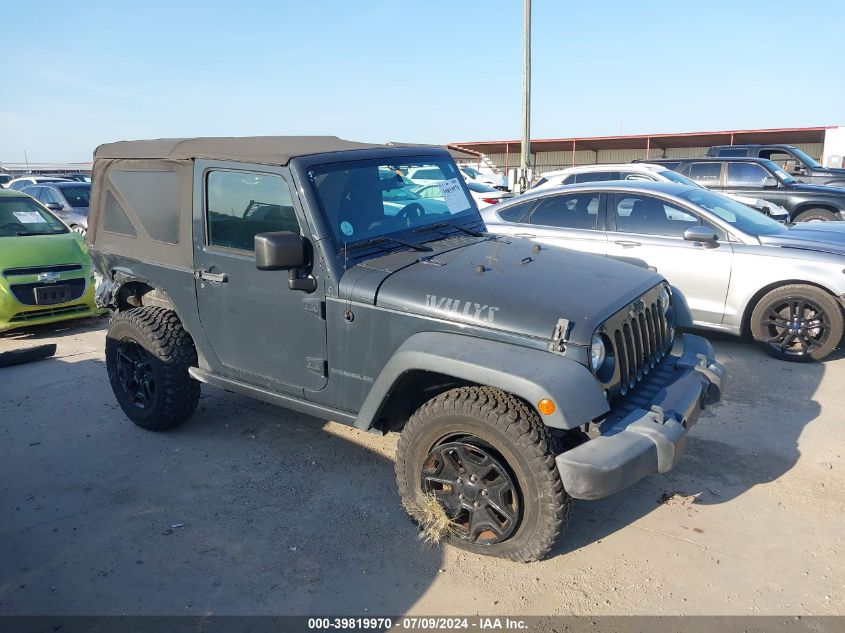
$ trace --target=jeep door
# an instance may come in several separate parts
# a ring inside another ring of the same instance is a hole
[[[213,371],[251,383],[300,395],[304,390],[318,390],[326,384],[326,330],[319,297],[322,287],[311,295],[288,287],[288,271],[261,271],[256,268],[253,239],[257,234],[276,231],[290,231],[302,235],[305,224],[289,171],[284,168],[198,160],[195,167],[194,192],[194,254],[196,294],[200,322],[217,358]]]
[[[603,222],[603,205],[604,195],[596,192],[574,192],[543,197],[520,222],[515,224],[509,234],[515,237],[524,237],[542,243],[600,255],[607,255],[607,243]]]
[[[616,259],[656,270],[683,293],[697,323],[715,325],[722,324],[733,259],[733,250],[724,232],[698,215],[693,210],[651,195],[635,193],[617,193],[609,196],[607,218],[608,228],[607,237],[608,255]],[[712,247],[683,239],[686,228],[702,224],[712,227],[718,236],[718,246]]]

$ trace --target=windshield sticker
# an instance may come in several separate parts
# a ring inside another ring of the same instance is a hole
[[[354,230],[352,224],[347,221],[343,221],[340,225],[341,230],[344,235],[349,236],[353,236]]]
[[[439,182],[437,184],[442,196],[448,207],[449,213],[454,214],[459,213],[468,209],[470,205],[463,190],[460,185],[457,178],[453,178],[448,180]]]
[[[434,295],[426,295],[426,307],[433,310],[450,314],[461,314],[466,317],[479,321],[484,321],[488,323],[492,323],[495,317],[495,313],[499,311],[500,307],[481,304],[466,300],[444,297],[438,297]]]
[[[20,222],[24,224],[31,224],[46,223],[46,219],[41,216],[38,212],[13,212],[13,214],[18,220]]]

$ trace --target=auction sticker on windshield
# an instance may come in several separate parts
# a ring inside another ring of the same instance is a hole
[[[13,214],[18,220],[20,222],[24,224],[30,224],[45,223],[46,221],[39,213],[35,212],[13,212]]]
[[[439,182],[437,184],[450,213],[455,214],[468,209],[470,205],[464,192],[456,177],[448,180]]]

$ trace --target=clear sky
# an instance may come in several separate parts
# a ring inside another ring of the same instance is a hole
[[[352,140],[430,142],[516,138],[520,136],[522,0],[299,0],[142,0],[6,1],[0,16],[0,46],[4,79],[0,83],[0,162],[23,162],[25,149],[31,162],[89,160],[97,144],[122,139],[182,136],[292,134],[335,134]],[[636,1],[534,0],[532,138],[731,129],[845,124],[845,2],[784,2],[772,0]]]

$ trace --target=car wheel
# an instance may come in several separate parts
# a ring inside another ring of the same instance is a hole
[[[444,516],[438,536],[462,549],[524,562],[540,560],[549,552],[569,522],[572,500],[563,487],[554,458],[550,436],[536,413],[524,402],[500,390],[486,387],[467,387],[448,391],[430,400],[417,410],[403,429],[398,442],[396,472],[400,495],[407,512],[424,529],[432,524],[431,513]]]
[[[845,322],[841,305],[827,292],[814,286],[799,284],[790,284],[773,290],[762,297],[755,307],[751,317],[751,329],[753,337],[769,355],[782,360],[800,362],[823,359],[841,343]]]
[[[798,222],[815,221],[837,221],[841,218],[836,214],[826,209],[814,208],[803,211],[796,215],[794,221]]]
[[[172,428],[190,417],[198,405],[201,384],[189,376],[188,368],[197,364],[197,354],[192,339],[183,328],[175,312],[159,307],[145,306],[117,313],[111,321],[106,340],[106,365],[110,383],[116,398],[125,414],[138,426],[153,431],[160,431]]]

